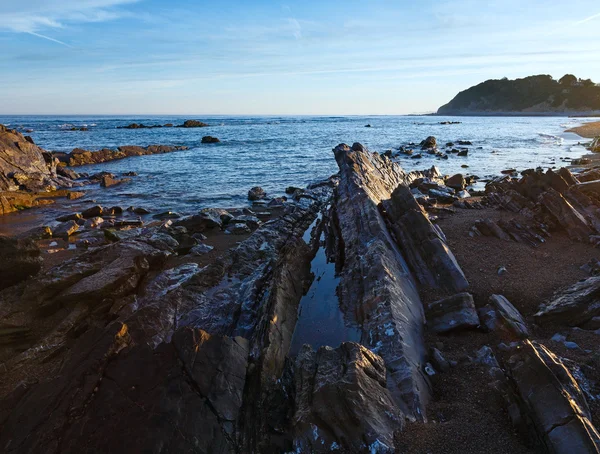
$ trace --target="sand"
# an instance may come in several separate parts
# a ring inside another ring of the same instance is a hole
[[[568,130],[565,132],[571,132],[579,135],[582,137],[591,139],[600,136],[600,121],[596,121],[594,122],[586,123],[580,126]]]

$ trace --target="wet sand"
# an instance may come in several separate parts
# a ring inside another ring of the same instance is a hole
[[[592,139],[596,137],[600,136],[600,121],[596,121],[594,122],[590,122],[574,128],[572,128],[564,132],[571,132],[579,135],[582,137]]]

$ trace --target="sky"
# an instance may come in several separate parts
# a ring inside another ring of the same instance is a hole
[[[550,74],[557,79],[568,72],[600,83],[600,4],[595,0],[513,0],[486,2],[480,0],[364,1],[318,1],[286,2],[259,0],[246,1],[138,0],[0,0],[0,114],[182,114],[285,115],[372,115],[423,113],[435,111],[460,91],[487,79],[523,77],[534,74]]]

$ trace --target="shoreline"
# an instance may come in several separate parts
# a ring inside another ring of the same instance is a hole
[[[571,128],[565,131],[566,132],[574,133],[582,137],[582,138],[593,139],[600,136],[600,121],[595,121],[593,122],[585,123],[573,128]]]

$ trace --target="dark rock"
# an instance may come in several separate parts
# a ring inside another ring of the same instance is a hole
[[[567,454],[575,452],[594,453],[600,451],[600,435],[593,425],[587,403],[579,385],[559,358],[541,344],[523,341],[517,351],[508,361],[508,377],[516,393],[512,398],[520,415],[516,418],[513,411],[513,421],[528,430],[540,450],[560,454]]]
[[[70,214],[64,215],[57,218],[56,219],[57,221],[62,222],[72,221],[76,221],[83,218],[83,216],[79,213],[72,213]]]
[[[553,296],[551,300],[541,306],[535,316],[539,323],[547,321],[551,321],[572,326],[578,326],[584,324],[593,318],[600,315],[600,304],[598,304],[600,297],[600,276],[595,276],[578,282],[572,286],[558,292]]]
[[[232,224],[244,224],[251,228],[252,229],[258,228],[262,223],[256,216],[242,215],[234,218],[229,221]]]
[[[451,177],[448,178],[445,183],[448,187],[452,188],[459,191],[465,189],[466,185],[465,177],[461,174],[456,174]]]
[[[66,178],[68,178],[72,180],[76,180],[80,178],[80,175],[74,171],[70,169],[63,166],[58,166],[56,169],[57,174]]]
[[[322,347],[315,353],[309,346],[305,346],[296,359],[295,375],[296,395],[294,422],[294,447],[297,452],[312,452],[316,453],[335,452],[367,452],[394,453],[394,433],[402,428],[403,416],[400,412],[387,388],[386,368],[381,358],[361,345],[353,343],[342,343],[339,348]]]
[[[207,144],[205,143],[219,143],[220,141],[218,138],[210,136],[204,136],[203,138],[202,136],[201,143]]]
[[[437,333],[446,333],[452,331],[463,329],[476,328],[480,323],[474,303],[473,298],[469,293],[461,293],[432,303],[428,306],[427,313],[427,322],[429,329]]]
[[[450,370],[450,363],[446,360],[441,352],[436,348],[432,348],[430,355],[432,364],[436,370],[442,372],[446,372]]]
[[[204,231],[222,227],[222,223],[220,219],[208,212],[198,214],[180,219],[173,223],[173,227],[181,226],[185,227],[189,232],[196,233],[202,233]]]
[[[251,201],[255,201],[260,200],[266,198],[267,194],[262,188],[257,186],[252,188],[248,191],[248,199]]]
[[[243,223],[240,223],[236,224],[232,224],[227,227],[226,232],[232,234],[237,235],[241,235],[248,234],[252,232],[251,228],[247,225]]]
[[[462,146],[468,146],[473,145],[471,141],[461,140],[460,139],[457,143]]]
[[[209,126],[209,125],[200,121],[196,120],[186,120],[181,127],[186,128],[190,128],[205,127]]]
[[[89,218],[102,216],[104,213],[104,209],[100,206],[98,205],[85,210],[81,213],[84,218]]]
[[[437,148],[437,141],[435,137],[431,136],[429,136],[419,144],[421,148],[421,149],[425,150],[426,149],[433,149]]]
[[[463,149],[463,150],[458,151],[457,156],[464,157],[468,156],[468,151],[467,149]]]
[[[123,183],[129,182],[132,180],[128,178],[120,179],[116,179],[108,175],[104,175],[100,181],[100,186],[106,188]]]
[[[148,210],[144,208],[140,207],[134,207],[131,211],[135,214],[140,215],[144,215],[152,213]]]
[[[61,223],[57,227],[53,229],[53,237],[58,238],[65,238],[70,236],[74,233],[79,230],[79,224],[73,220],[72,220]]]
[[[181,217],[181,215],[175,212],[169,211],[164,212],[154,215],[153,214],[153,218],[161,220],[176,219],[182,218]]]
[[[18,240],[0,235],[0,256],[3,258],[0,261],[0,290],[14,285],[37,273],[41,269],[42,261],[39,249],[33,241],[29,239]]]
[[[489,299],[489,304],[478,311],[481,322],[485,325],[488,330],[493,331],[497,330],[501,332],[507,340],[522,339],[529,337],[527,326],[520,312],[502,295],[492,295]]]

